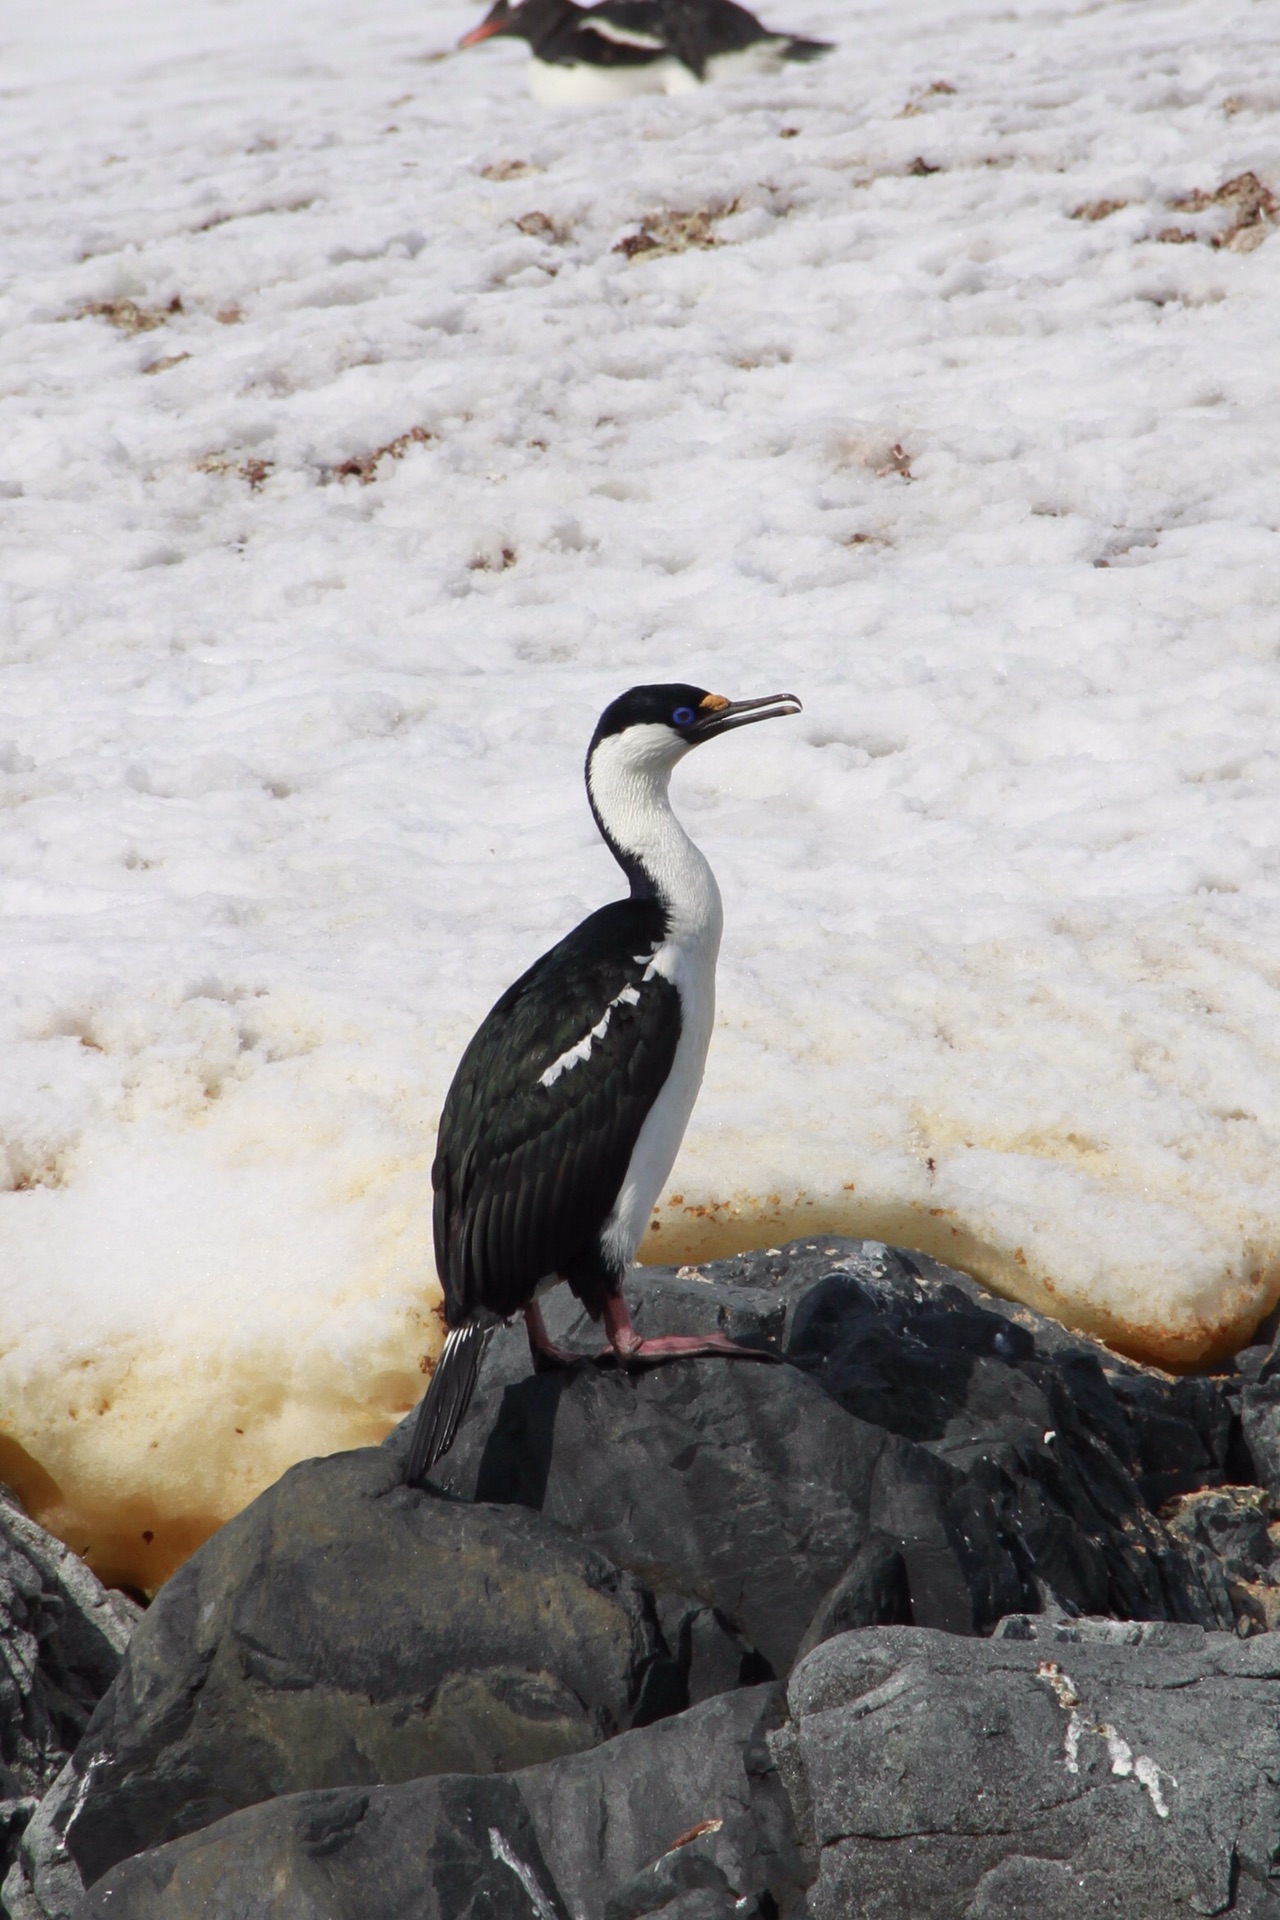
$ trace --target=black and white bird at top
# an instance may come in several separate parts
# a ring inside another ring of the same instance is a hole
[[[671,94],[689,91],[708,81],[778,72],[786,62],[811,61],[830,50],[830,43],[773,32],[735,0],[600,0],[599,4],[581,7],[568,0],[497,0],[484,20],[459,42],[464,48],[501,34],[521,38],[530,45],[529,87],[535,99],[547,106],[599,103],[654,92]]]
[[[497,1323],[523,1313],[535,1368],[569,1364],[548,1336],[537,1297],[562,1279],[609,1335],[608,1357],[628,1366],[699,1355],[774,1358],[717,1335],[640,1338],[630,1319],[621,1284],[674,1161],[701,1083],[714,1017],[716,963],[722,928],[721,899],[711,867],[677,820],[667,795],[672,770],[691,749],[742,726],[801,711],[791,694],[734,702],[689,684],[634,687],[605,709],[592,736],[585,767],[588,798],[597,826],[630,883],[630,895],[592,913],[529,968],[496,1002],[464,1052],[444,1103],[433,1170],[435,1257],[444,1292],[447,1340],[416,1421],[405,1476],[412,1485],[446,1452],[467,1407],[489,1337]]]

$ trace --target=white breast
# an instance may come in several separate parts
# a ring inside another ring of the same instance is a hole
[[[587,62],[564,64],[531,60],[528,70],[529,89],[535,101],[544,106],[575,106],[608,103],[653,93],[675,94],[695,89],[699,84],[695,76],[679,61],[669,56],[639,66],[599,67]]]
[[[681,1001],[681,1034],[671,1071],[643,1124],[615,1204],[601,1234],[602,1251],[622,1269],[631,1261],[649,1220],[651,1210],[673,1166],[701,1083],[715,1015],[715,971],[722,929],[722,900],[711,868],[671,811],[668,796],[669,773],[689,747],[664,725],[632,726],[622,735],[606,738],[592,750],[587,782],[601,822],[621,849],[639,861],[663,904],[668,935],[651,960],[646,973],[660,975],[675,985]]]
[[[715,1016],[715,969],[720,930],[718,917],[707,938],[691,949],[669,942],[659,949],[648,969],[672,981],[680,996],[682,1019],[681,1035],[672,1069],[644,1122],[614,1208],[600,1235],[605,1254],[623,1269],[633,1260],[656,1200],[671,1172],[701,1085]]]

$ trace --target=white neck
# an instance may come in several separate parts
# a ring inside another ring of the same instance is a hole
[[[669,801],[669,775],[689,747],[663,725],[635,726],[597,742],[587,765],[587,792],[600,830],[631,883],[633,895],[656,897],[667,912],[669,937],[681,946],[708,949],[713,963],[720,941],[722,913],[719,891],[711,867],[677,820]]]

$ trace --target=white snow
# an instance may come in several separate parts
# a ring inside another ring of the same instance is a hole
[[[733,697],[796,691],[806,714],[707,745],[677,773],[674,800],[719,877],[727,918],[709,1073],[649,1248],[681,1261],[835,1227],[924,1246],[1134,1349],[1178,1362],[1244,1337],[1280,1287],[1280,380],[1280,236],[1266,215],[1233,233],[1242,204],[1204,198],[1246,171],[1280,191],[1280,25],[1253,0],[1132,0],[1098,6],[1009,0],[770,0],[767,24],[840,42],[829,59],[764,80],[578,113],[538,108],[513,43],[435,60],[477,17],[464,5],[323,0],[63,0],[9,13],[0,34],[0,571],[0,1144],[0,1469],[104,1572],[148,1583],[294,1457],[374,1438],[415,1398],[439,1338],[428,1224],[434,1126],[454,1062],[487,1005],[549,943],[618,888],[579,782],[596,713],[636,680],[685,678]],[[721,244],[676,254],[616,245],[683,232]]]

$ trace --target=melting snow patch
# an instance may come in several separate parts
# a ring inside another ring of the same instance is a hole
[[[429,1232],[434,1124],[462,1048],[496,995],[583,914],[624,890],[588,815],[579,772],[594,718],[627,684],[677,678],[742,696],[794,687],[806,716],[708,745],[675,776],[675,803],[715,868],[727,910],[709,1074],[645,1251],[670,1264],[845,1231],[910,1244],[1164,1363],[1194,1361],[1250,1334],[1280,1281],[1280,707],[1274,465],[1277,158],[1234,108],[1274,64],[1274,21],[1251,0],[1152,0],[1138,8],[957,8],[952,0],[777,0],[776,24],[838,43],[814,68],[571,116],[540,111],[496,47],[425,62],[473,23],[470,0],[381,0],[377,9],[213,0],[12,8],[0,153],[0,647],[0,1420],[37,1511],[112,1576],[146,1586],[300,1456],[375,1441],[411,1403],[442,1338]],[[921,74],[928,45],[946,44],[946,91]]]

